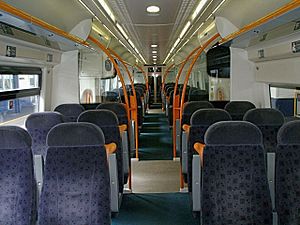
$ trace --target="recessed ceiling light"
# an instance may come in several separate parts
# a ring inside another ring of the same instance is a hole
[[[153,55],[153,58],[157,58],[157,56],[155,55]]]
[[[153,61],[157,61],[156,57],[155,59],[154,57]]]
[[[146,10],[147,10],[148,13],[158,13],[160,10],[161,9],[157,6],[148,6]]]
[[[157,51],[152,51],[153,54],[157,54]]]
[[[151,44],[151,47],[154,48],[158,47],[158,45],[156,44]]]

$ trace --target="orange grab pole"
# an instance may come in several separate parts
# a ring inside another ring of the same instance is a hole
[[[108,50],[114,55],[114,56],[118,58],[118,59],[123,65],[124,66],[129,78],[133,92],[134,97],[130,103],[131,104],[130,111],[134,112],[131,115],[132,119],[134,120],[136,124],[138,124],[137,111],[136,93],[133,80],[132,81],[132,76],[130,73],[126,64],[123,60],[116,52],[111,49]],[[135,139],[136,155],[136,159],[140,158],[139,157],[138,150],[138,126],[135,126]]]
[[[144,71],[142,67],[137,64],[134,65],[137,67],[140,71],[141,69],[142,74],[143,72],[145,82],[146,84],[147,92],[149,90],[148,81],[146,72]]]
[[[87,46],[85,47],[89,46],[87,42],[81,39],[74,35],[68,33],[56,27],[37,18],[28,14],[27,13],[8,4],[1,0],[0,1],[0,10],[2,10],[25,21],[30,22],[30,23],[38,26],[54,33],[65,38],[75,42],[82,45]]]
[[[126,86],[120,70],[117,64],[112,56],[109,51],[109,50],[104,47],[98,40],[91,36],[89,36],[88,39],[98,46],[109,58],[113,64],[117,72],[117,74],[121,82],[124,94],[125,102],[126,105],[129,109],[130,107],[130,106],[126,89]],[[129,111],[127,111],[127,115],[129,119],[130,118]]]
[[[180,77],[185,65],[195,53],[196,52],[202,47],[200,46],[198,46],[198,47],[194,49],[182,63],[182,64],[178,73],[176,77],[175,88],[174,86],[173,103],[173,141],[173,158],[177,157],[176,156],[176,128],[174,127],[176,124],[176,119],[179,119],[179,111],[178,113],[179,105],[179,95],[176,94]]]
[[[191,73],[196,62],[201,54],[208,46],[210,44],[215,40],[221,36],[218,34],[217,34],[212,37],[202,46],[194,57],[194,58],[190,66],[186,76],[185,79],[182,94],[181,98],[180,111],[179,110],[180,116],[180,121],[182,118],[182,112],[185,99],[185,94],[187,86]]]
[[[176,65],[175,64],[171,64],[166,70],[162,80],[162,90],[164,90],[165,82],[165,80],[168,74],[171,69],[172,68]]]
[[[294,0],[292,1],[273,12],[263,17],[258,20],[251,23],[245,26],[241,29],[234,33],[233,33],[222,39],[221,43],[224,43],[229,41],[244,33],[245,33],[259,26],[288,12],[299,7],[300,5],[300,0]]]

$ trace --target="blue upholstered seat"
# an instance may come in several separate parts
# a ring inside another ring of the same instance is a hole
[[[24,130],[22,128],[10,126],[0,126],[0,144],[1,142],[0,151],[0,225],[31,225],[35,218],[35,186],[33,170],[33,158],[31,148],[31,139],[29,134]]]
[[[196,110],[210,108],[214,108],[212,104],[206,101],[195,101],[191,102],[188,102],[184,104],[182,115],[182,125],[185,124],[190,124],[190,121],[191,117]]]
[[[254,104],[248,101],[232,101],[226,104],[224,109],[231,115],[233,121],[234,120],[243,120],[243,118],[245,114],[248,110],[256,108]]]
[[[32,150],[35,155],[41,155],[45,157],[47,148],[46,141],[47,135],[51,128],[60,123],[63,123],[63,117],[60,113],[54,112],[37,112],[39,113],[34,113],[28,116],[25,123],[26,128],[30,135],[32,139]]]
[[[204,143],[204,136],[206,132],[207,129],[213,124],[220,121],[227,121],[231,120],[231,115],[230,117],[229,113],[224,110],[211,108],[212,109],[200,109],[195,112],[194,113],[191,118],[190,122],[191,124],[189,137],[188,144],[188,174],[187,178],[189,191],[191,192],[192,190],[192,162],[194,151],[194,144],[197,142],[205,144]]]
[[[269,108],[260,108],[258,109],[252,109],[248,111],[247,112],[244,116],[244,120],[252,123],[259,127],[263,135],[263,139],[264,147],[266,152],[275,152],[276,147],[277,143],[277,135],[278,131],[283,124],[284,122],[284,117],[282,113],[278,110]]]
[[[123,159],[122,144],[120,133],[118,125],[119,123],[116,114],[111,111],[103,109],[99,109],[101,110],[89,110],[84,112],[79,116],[78,121],[79,122],[88,122],[97,125],[102,130],[105,137],[105,143],[108,144],[112,142],[113,142],[117,145],[117,149],[116,154],[118,166],[119,188],[120,193],[123,193],[124,181]]]
[[[79,104],[62,104],[58,106],[53,110],[60,113],[64,116],[64,121],[67,122],[76,122],[79,115],[85,110],[84,107]]]
[[[98,105],[97,109],[105,109],[109,110],[113,112],[117,115],[119,123],[119,125],[126,124],[126,125],[128,124],[128,120],[126,106],[122,103],[104,103],[99,105]]]
[[[47,150],[44,180],[39,208],[39,224],[42,225],[97,225],[107,225],[111,224],[110,211],[110,190],[109,173],[106,152],[104,146],[105,141],[104,136],[100,128],[95,125],[88,123],[64,123],[56,126],[50,130],[47,139],[48,150]]]
[[[203,224],[208,225],[247,225],[251,224],[268,225],[272,225],[272,210],[267,178],[263,145],[261,132],[256,126],[248,122],[238,121],[229,121],[225,122],[220,122],[216,123],[209,128],[205,135],[204,163],[203,167],[202,194],[202,214]]]
[[[278,133],[278,142],[276,158],[276,208],[279,218],[279,224],[285,225],[289,225],[300,224],[300,121],[292,121],[287,123],[281,127]]]

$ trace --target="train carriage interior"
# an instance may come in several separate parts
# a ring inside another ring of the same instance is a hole
[[[79,0],[34,0],[28,1],[0,0],[0,225],[296,225],[300,225],[300,5],[300,0]]]

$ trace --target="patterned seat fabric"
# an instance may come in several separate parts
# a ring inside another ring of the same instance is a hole
[[[118,125],[119,123],[116,114],[108,110],[102,109],[98,110],[92,110],[86,111],[81,114],[78,119],[78,122],[86,122],[94,124],[98,126],[102,130],[105,137],[105,144],[108,144],[112,142],[116,143],[117,147],[116,156],[117,160],[119,185],[119,192],[123,194],[124,182],[124,177],[123,160],[122,143],[119,129]]]
[[[76,122],[79,115],[85,110],[84,107],[79,104],[62,104],[58,106],[53,110],[60,113],[64,116],[64,121],[67,122]]]
[[[111,91],[107,91],[103,93],[102,92],[101,98],[102,96],[102,102],[118,102],[120,100],[119,97],[119,93],[117,92]]]
[[[231,117],[227,111],[221,109],[217,109],[211,108],[213,109],[202,109],[198,110],[192,115],[191,120],[191,124],[189,137],[188,144],[188,171],[187,169],[188,174],[187,178],[188,184],[188,188],[191,193],[192,190],[192,161],[194,152],[194,145],[197,141],[204,144],[204,136],[208,128],[213,124],[220,121],[230,121]]]
[[[33,171],[33,158],[31,148],[31,139],[29,134],[24,130],[22,128],[10,126],[0,126],[0,141],[1,145],[0,150],[0,225],[31,225],[35,218],[35,185]]]
[[[289,225],[300,224],[300,121],[291,121],[282,126],[278,133],[278,144],[276,158],[276,208],[278,213],[279,219],[279,224],[285,224]]]
[[[209,95],[207,91],[205,90],[197,89],[194,89],[190,90],[190,91],[188,95],[188,100],[189,102],[194,101],[208,101],[209,99]]]
[[[47,148],[46,141],[47,135],[51,128],[60,123],[63,123],[63,117],[60,113],[54,112],[41,112],[37,113],[34,113],[28,116],[25,123],[26,128],[30,135],[32,139],[32,150],[35,155],[41,155],[45,157]]]
[[[50,130],[47,140],[48,148],[47,152],[43,186],[41,196],[39,210],[39,225],[64,225],[68,224],[77,225],[91,225],[100,224],[107,225],[111,224],[110,211],[110,186],[108,166],[105,148],[104,147],[104,136],[100,128],[90,123],[65,123],[56,126]]]
[[[214,108],[212,104],[206,101],[195,101],[193,102],[189,102],[185,103],[183,107],[182,118],[182,125],[185,124],[190,124],[190,119],[194,112],[198,110],[199,109]]]
[[[233,121],[234,120],[243,120],[243,118],[245,114],[248,110],[256,108],[254,104],[248,101],[232,101],[226,104],[224,109],[231,115]]]
[[[128,122],[128,118],[127,115],[126,106],[124,104],[120,103],[104,103],[99,105],[98,105],[97,109],[105,109],[109,110],[113,112],[117,115],[119,123],[119,125],[126,124],[127,126]]]
[[[275,152],[275,151],[277,144],[277,135],[278,131],[283,124],[284,122],[284,117],[282,113],[278,110],[269,108],[265,108],[263,109],[252,109],[247,112],[244,117],[244,120],[252,123],[258,126],[260,129],[263,135],[263,139],[264,147],[266,152]]]
[[[262,135],[259,129],[254,125],[250,123],[241,121],[228,121],[226,122],[219,122],[211,126],[207,131],[205,135],[205,144],[202,187],[202,199],[201,204],[202,208],[203,224],[208,225],[247,225],[251,224],[272,225],[272,210],[266,171],[264,152],[262,143]]]

